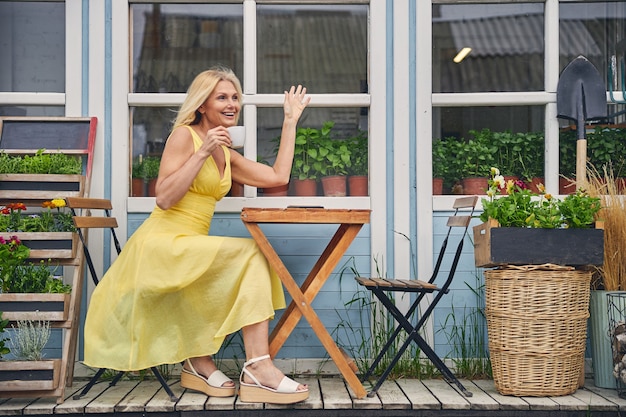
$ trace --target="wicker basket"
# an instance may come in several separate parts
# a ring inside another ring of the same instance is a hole
[[[488,329],[489,347],[495,385],[500,394],[522,396],[554,396],[570,394],[578,389],[584,358],[590,290],[591,272],[552,265],[517,266],[485,271],[486,313]]]

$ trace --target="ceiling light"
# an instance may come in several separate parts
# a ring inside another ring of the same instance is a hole
[[[458,64],[459,63],[463,61],[472,50],[472,48],[468,47],[463,47],[454,58],[453,61]]]

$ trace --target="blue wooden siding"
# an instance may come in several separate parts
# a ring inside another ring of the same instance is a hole
[[[346,308],[345,304],[351,300],[358,289],[354,279],[353,269],[364,275],[370,275],[370,225],[365,225],[313,303],[315,310],[329,332],[350,352],[359,341],[337,329],[343,320],[349,321],[352,325],[369,322],[369,312],[354,308]],[[287,268],[298,283],[302,283],[338,227],[336,225],[263,225],[263,230]],[[306,321],[302,319],[279,353],[278,358],[322,358],[327,356],[323,347]],[[217,213],[213,220],[210,234],[218,236],[251,237],[237,214]],[[235,336],[223,353],[224,357],[242,357],[241,340]],[[148,216],[144,214],[128,214],[128,228],[130,236]],[[273,325],[280,317],[282,310],[277,312]],[[369,334],[369,328],[359,329],[364,334]],[[287,303],[292,300],[286,292]]]

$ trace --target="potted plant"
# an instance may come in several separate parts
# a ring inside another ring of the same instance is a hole
[[[348,183],[349,194],[352,196],[368,196],[368,173],[369,163],[368,150],[369,142],[367,136],[367,132],[363,131],[359,131],[357,135],[348,140],[350,152],[350,161]]]
[[[348,169],[350,165],[350,155],[351,153],[345,140],[337,139],[333,139],[328,135],[316,137],[314,143],[317,148],[317,157],[314,163],[315,169],[320,172],[322,184],[325,196],[345,196],[347,191],[346,184]]]
[[[320,173],[315,169],[314,164],[318,158],[317,139],[329,135],[334,123],[330,122],[326,122],[321,129],[311,128],[298,128],[296,134],[294,152],[294,160],[292,166],[292,179],[294,182],[294,190],[296,195],[303,196],[312,196],[317,195],[317,179],[320,178]]]
[[[145,196],[145,182],[143,170],[144,169],[143,162],[143,156],[139,155],[138,157],[134,159],[132,164],[131,171],[131,197],[141,197]]]
[[[604,262],[594,275],[590,296],[590,314],[589,323],[594,383],[597,387],[616,389],[616,380],[613,374],[613,359],[611,342],[607,335],[609,328],[608,307],[607,298],[608,294],[617,294],[626,292],[626,258],[620,255],[626,252],[626,203],[615,182],[615,177],[610,166],[604,166],[599,170],[592,167],[588,171],[588,185],[589,193],[600,198],[602,202],[602,208],[598,215],[602,219],[604,226]]]
[[[450,188],[454,179],[452,173],[452,162],[455,155],[450,152],[451,145],[456,142],[456,138],[444,138],[433,140],[432,147],[432,158],[433,180],[433,194],[438,195],[443,194],[444,185],[448,188]]]
[[[556,198],[549,194],[533,194],[521,180],[505,182],[503,177],[497,168],[492,168],[486,198],[482,198],[483,213],[479,216],[483,224],[474,227],[475,262],[477,267],[491,267],[501,265],[555,264],[560,265],[603,265],[603,230],[593,228],[601,207],[600,199],[580,190],[562,200]],[[506,195],[499,198],[495,196],[506,187]],[[525,242],[524,246],[518,243]]]
[[[464,194],[483,194],[487,188],[487,184],[491,167],[495,164],[496,160],[495,156],[498,148],[492,142],[492,135],[488,128],[481,131],[469,131],[475,137],[463,142],[458,148],[456,156],[456,161],[457,169],[462,181]]]
[[[149,156],[143,159],[142,166],[143,176],[146,183],[147,181],[147,192],[148,196],[155,196],[155,192],[156,180],[158,178],[160,163],[160,157]]]
[[[62,279],[54,277],[55,265],[40,259],[37,263],[31,261],[31,251],[16,235],[8,239],[0,238],[0,301],[3,311],[3,317],[10,320],[31,319],[35,318],[53,321],[67,321],[71,286],[63,283]]]
[[[45,360],[43,351],[50,337],[51,331],[49,322],[40,320],[17,320],[17,326],[13,328],[9,351],[14,355],[15,360],[0,362],[0,391],[26,391],[53,390],[57,388],[60,382],[61,360],[57,359]]]

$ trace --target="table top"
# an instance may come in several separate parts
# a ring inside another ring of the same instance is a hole
[[[322,207],[299,207],[291,206],[286,208],[259,208],[243,207],[241,214],[241,220],[247,223],[298,223],[321,224],[364,224],[369,223],[371,210],[367,209],[326,209]]]

